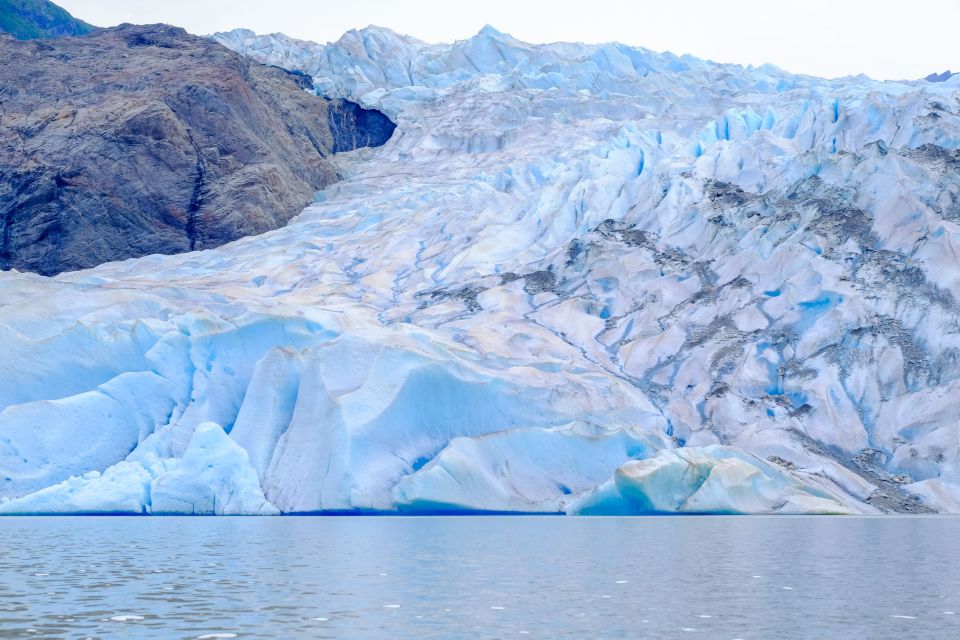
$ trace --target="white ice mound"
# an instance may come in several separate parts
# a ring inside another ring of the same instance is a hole
[[[76,476],[22,498],[0,503],[0,514],[26,514],[45,515],[68,514],[118,514],[129,515],[149,513],[150,489],[154,476],[151,471],[139,463],[123,461],[102,472],[91,471],[81,476]]]
[[[478,438],[456,438],[435,458],[416,472],[403,478],[392,493],[399,510],[407,512],[563,512],[565,502],[575,495],[591,489],[608,478],[611,470],[631,459],[648,457],[656,448],[650,436],[637,433],[630,429],[604,430],[580,424],[554,429],[530,428],[494,433]]]
[[[617,470],[612,479],[590,494],[574,502],[567,513],[583,515],[627,515],[680,513],[701,514],[759,514],[780,513],[833,514],[850,513],[849,509],[827,492],[808,484],[746,452],[731,447],[714,445],[705,447],[662,450],[657,456],[646,460],[628,462]]]
[[[173,408],[169,381],[149,371],[122,374],[89,391],[68,397],[51,400],[40,400],[7,407],[0,412],[0,474],[6,477],[0,485],[0,494],[19,490],[19,495],[49,486],[73,475],[80,475],[92,470],[101,470],[121,459],[148,433],[167,417]]]
[[[251,466],[246,451],[235,443],[218,424],[207,422],[197,427],[182,458],[158,459],[150,455],[136,461],[121,461],[102,472],[91,471],[21,498],[0,503],[0,514],[94,514],[267,515],[279,513],[265,498],[255,471]]]
[[[247,453],[229,437],[218,424],[207,422],[198,426],[185,453],[176,468],[158,477],[151,486],[152,514],[225,515],[268,515],[280,512],[264,498],[255,469],[251,467]]]

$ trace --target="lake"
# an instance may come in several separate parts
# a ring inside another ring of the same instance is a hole
[[[0,517],[0,637],[149,638],[708,638],[728,639],[960,637],[960,517],[713,517],[586,518],[508,517],[71,518]]]

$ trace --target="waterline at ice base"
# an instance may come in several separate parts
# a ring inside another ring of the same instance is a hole
[[[398,125],[386,144],[333,155],[338,178],[283,228],[206,250],[112,262],[50,278],[14,270],[0,275],[0,514],[550,513],[576,515],[960,512],[960,262],[960,76],[940,82],[877,82],[861,76],[832,80],[790,74],[771,66],[741,67],[614,44],[529,45],[489,27],[455,44],[433,45],[371,26],[325,46],[238,30],[214,38],[251,59],[307,75],[316,93],[383,113]]]

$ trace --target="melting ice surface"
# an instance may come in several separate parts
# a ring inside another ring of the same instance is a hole
[[[803,517],[699,518],[451,518],[447,517],[239,518],[3,518],[0,525],[0,634],[11,637],[196,638],[631,638],[741,638],[748,640],[819,638],[951,638],[960,635],[960,566],[948,560],[960,554],[960,520],[953,517],[855,517],[841,518]]]
[[[431,45],[371,27],[325,46],[239,31],[216,36],[223,43],[257,59],[311,74],[319,91],[383,110],[399,123],[388,145],[336,156],[344,180],[324,191],[287,228],[205,252],[141,258],[51,278],[0,273],[0,512],[262,514],[315,512],[794,513],[960,510],[960,269],[957,258],[960,239],[960,76],[943,83],[878,83],[862,77],[828,81],[785,73],[773,67],[744,68],[616,45],[528,45],[490,28],[453,45]]]

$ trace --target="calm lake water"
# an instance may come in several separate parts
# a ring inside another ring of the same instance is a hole
[[[959,638],[960,630],[960,519],[945,517],[733,517],[595,518],[529,517],[306,517],[294,518],[0,518],[0,637],[129,638],[718,638],[726,639],[845,638]]]

